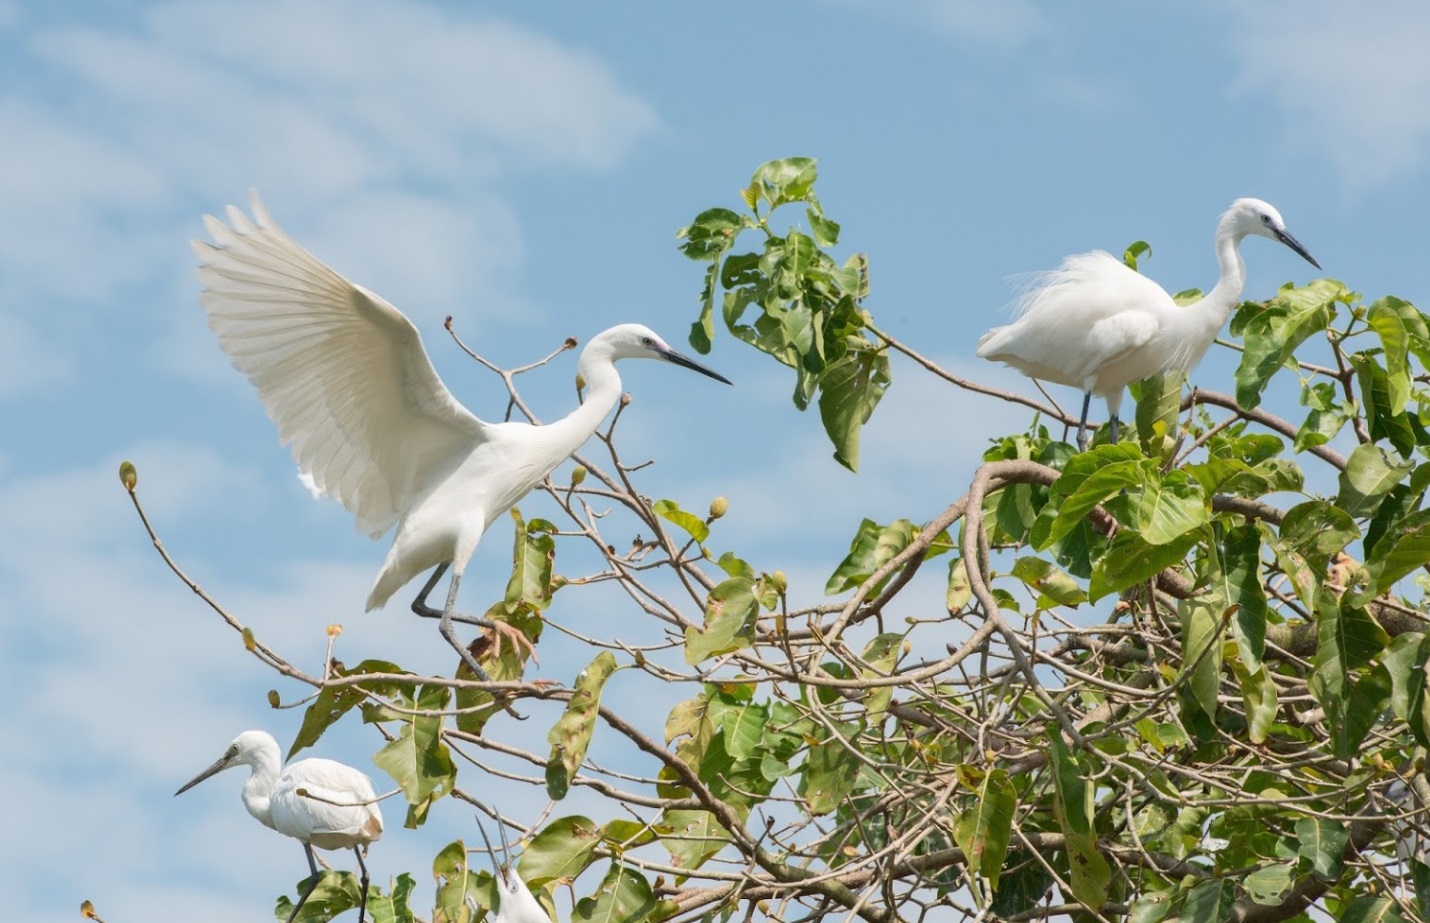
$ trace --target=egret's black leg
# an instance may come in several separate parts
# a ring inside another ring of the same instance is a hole
[[[1119,441],[1120,421],[1116,415],[1110,415],[1110,429],[1111,443],[1115,445]]]
[[[462,660],[474,673],[478,680],[491,683],[491,678],[477,662],[467,647],[461,644],[452,627],[452,611],[454,607],[461,576],[455,573],[452,578],[445,609],[440,615],[439,629],[444,637],[458,653]],[[494,700],[510,714],[519,720],[524,720],[523,716],[516,712],[502,693],[492,693]],[[435,576],[424,591],[424,595],[431,588],[430,584],[435,581]],[[438,575],[445,569],[446,564],[438,568]],[[490,622],[483,620],[486,625],[490,626]]]
[[[1089,442],[1086,430],[1087,420],[1090,409],[1090,402],[1093,394],[1089,391],[1084,393],[1084,399],[1080,418],[1077,431],[1077,443],[1080,451],[1087,451]]]
[[[360,882],[361,892],[358,923],[363,923],[365,912],[366,901],[368,896],[369,880],[369,875],[365,865],[360,847],[354,847],[354,851],[357,858],[358,864],[360,871]]]
[[[310,868],[311,875],[307,887],[290,914],[287,923],[292,923],[301,908],[316,887],[319,880],[320,874],[312,848],[310,844],[305,843],[304,847]]]
[[[444,612],[427,604],[427,598],[437,583],[450,566],[450,562],[441,564],[436,567],[411,605],[411,609],[416,615],[427,618],[440,619],[444,617]],[[474,617],[453,613],[450,617],[450,621],[458,622],[475,625],[481,627],[491,627],[489,619]]]
[[[465,645],[461,644],[452,627],[454,607],[460,581],[460,575],[454,574],[451,580],[447,601],[444,610],[434,613],[440,619],[439,630],[443,636],[459,654],[461,658],[474,673],[477,678],[484,682],[491,682],[490,677],[477,662]],[[423,591],[419,601],[429,592],[435,582],[446,569],[448,565],[444,564],[439,566]]]

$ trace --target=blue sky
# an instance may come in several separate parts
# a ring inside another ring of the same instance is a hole
[[[202,898],[207,920],[253,919],[304,870],[299,849],[243,817],[236,778],[221,776],[175,802],[169,795],[247,726],[292,739],[300,713],[269,711],[264,694],[278,683],[158,564],[113,473],[121,457],[139,464],[142,494],[173,552],[266,639],[314,668],[321,662],[324,624],[342,622],[341,658],[386,652],[414,670],[450,670],[448,649],[400,608],[364,616],[360,606],[386,547],[357,536],[341,508],[309,500],[250,387],[226,364],[203,323],[187,240],[201,233],[200,217],[259,189],[276,218],[316,254],[412,315],[450,389],[481,417],[501,415],[500,383],[458,354],[439,325],[451,313],[469,344],[510,366],[619,322],[645,322],[679,347],[695,311],[701,268],[677,254],[673,231],[706,206],[728,205],[760,161],[799,153],[819,157],[825,211],[845,226],[841,252],[867,252],[874,282],[869,307],[888,330],[958,372],[1016,388],[1026,383],[971,356],[978,333],[1001,320],[1011,274],[1053,266],[1064,253],[1150,240],[1155,254],[1143,269],[1173,291],[1214,282],[1213,223],[1235,196],[1269,199],[1328,272],[1361,292],[1430,301],[1422,216],[1426,206],[1430,11],[1417,2],[1117,3],[826,0],[702,5],[197,0],[36,4],[0,0],[0,547],[0,667],[17,705],[0,712],[0,786],[10,793],[0,845],[0,878],[16,919],[70,921],[86,896],[113,922],[175,918]],[[737,383],[732,390],[646,362],[621,369],[636,400],[621,424],[628,458],[658,458],[642,488],[700,510],[717,493],[732,501],[719,538],[765,567],[787,569],[801,599],[815,599],[861,517],[929,519],[961,492],[988,438],[1027,425],[1020,413],[940,385],[906,362],[869,429],[857,478],[835,465],[815,416],[795,414],[781,370],[723,337],[708,362]],[[370,863],[378,880],[410,868],[426,902],[430,856],[469,825],[457,811],[412,834],[396,809]],[[1250,298],[1312,271],[1292,253],[1255,238],[1246,245]],[[571,407],[571,356],[527,377],[527,396],[547,419]],[[463,589],[473,608],[504,581],[505,536],[479,551]],[[569,680],[590,653],[554,633],[543,644],[543,675]],[[365,767],[376,738],[357,724],[336,728],[322,750]],[[1227,391],[1232,360],[1216,349],[1194,379]],[[518,788],[497,790],[516,813],[541,799]],[[497,730],[540,739],[547,718]],[[937,575],[909,603],[938,606]],[[576,597],[552,616],[580,624]],[[554,512],[533,496],[528,515]]]

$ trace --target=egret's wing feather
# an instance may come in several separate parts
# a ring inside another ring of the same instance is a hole
[[[1131,350],[1146,344],[1156,331],[1156,306],[1173,304],[1159,284],[1139,274],[1103,250],[1066,257],[1058,269],[1034,275],[1022,287],[1012,306],[1017,319],[1009,325],[994,328],[979,338],[978,357],[1005,362],[1036,378],[1083,388],[1093,372]]]
[[[1173,305],[1172,299],[1158,283],[1132,269],[1106,251],[1093,251],[1066,257],[1057,269],[1034,275],[1018,294],[1013,305],[1013,313],[1021,318],[1030,315],[1056,316],[1064,324],[1075,320],[1090,326],[1098,321],[1123,312]]]
[[[311,489],[333,496],[354,515],[361,530],[375,536],[383,534],[408,507],[431,467],[488,438],[488,426],[457,402],[439,379],[424,349],[419,332],[406,316],[379,296],[348,281],[314,257],[277,227],[255,194],[251,198],[253,220],[232,206],[227,213],[228,225],[208,215],[204,223],[214,242],[194,241],[208,322],[234,366],[251,380]]]
[[[293,763],[282,772],[270,795],[270,808],[275,828],[281,833],[307,841],[337,837],[350,837],[357,841],[369,842],[378,839],[382,831],[381,813],[375,801],[376,796],[369,777],[350,766],[327,759],[310,758]]]

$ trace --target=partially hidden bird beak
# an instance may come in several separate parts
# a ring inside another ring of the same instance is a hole
[[[673,363],[698,372],[728,385],[734,384],[721,375],[685,356],[673,350],[666,349],[662,354],[664,358]]]
[[[221,758],[194,777],[175,792],[175,796],[179,795],[192,788],[206,779],[227,768],[231,764],[232,756],[226,752]]]
[[[509,864],[509,850],[503,826],[498,819],[499,832],[502,842],[503,850],[502,859],[499,860],[495,851],[482,823],[479,814],[475,818],[492,863],[495,881],[500,885],[504,886],[506,882],[506,873],[502,866]]]
[[[1320,271],[1322,268],[1315,258],[1311,256],[1307,250],[1288,232],[1284,230],[1274,230],[1273,232],[1278,240],[1300,255]]]

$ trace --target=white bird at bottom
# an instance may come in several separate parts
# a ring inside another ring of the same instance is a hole
[[[242,800],[247,811],[263,825],[302,842],[312,877],[287,920],[291,923],[317,885],[320,875],[312,847],[331,850],[353,848],[360,871],[361,896],[358,923],[364,920],[369,878],[362,851],[380,838],[384,827],[371,780],[363,773],[340,762],[319,758],[307,758],[282,767],[281,752],[275,739],[265,731],[249,729],[236,737],[218,760],[181,787],[176,796],[221,771],[238,766],[249,766],[250,774],[242,789]]]
[[[510,851],[504,827],[498,814],[498,826],[503,858],[499,861],[479,816],[477,823],[491,860],[498,893],[498,905],[491,923],[551,923],[551,919],[517,873]]]
[[[415,614],[440,620],[440,631],[481,681],[489,677],[453,632],[453,621],[491,628],[534,653],[529,640],[514,625],[453,612],[461,576],[487,528],[586,442],[614,408],[623,390],[614,362],[626,358],[661,359],[729,384],[729,380],[674,351],[649,328],[634,323],[613,327],[595,336],[578,357],[578,373],[587,389],[583,404],[563,418],[540,427],[520,422],[487,423],[474,416],[453,397],[437,375],[410,320],[382,297],[343,278],[282,232],[253,193],[253,219],[230,206],[227,225],[208,215],[204,222],[215,243],[194,241],[208,322],[235,367],[249,378],[311,488],[337,499],[356,519],[358,528],[376,539],[396,525],[395,538],[366,602],[367,611],[383,606],[398,589],[428,569],[435,569],[412,604]],[[453,572],[444,608],[435,609],[426,600],[448,567]]]
[[[1214,288],[1198,301],[1180,308],[1163,288],[1103,250],[1066,257],[1059,268],[1039,275],[1014,303],[1015,323],[991,329],[980,338],[976,356],[1010,365],[1032,378],[1080,388],[1085,393],[1076,437],[1081,451],[1087,448],[1086,424],[1092,395],[1104,397],[1108,408],[1112,442],[1117,442],[1123,389],[1131,383],[1168,371],[1188,372],[1199,363],[1240,298],[1245,283],[1245,267],[1238,249],[1243,238],[1253,234],[1281,241],[1318,269],[1322,267],[1290,233],[1276,208],[1254,197],[1235,200],[1218,222],[1214,241],[1221,274]]]

